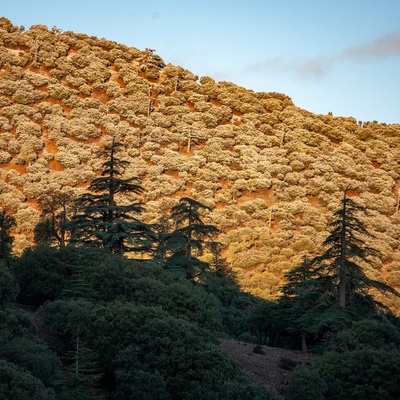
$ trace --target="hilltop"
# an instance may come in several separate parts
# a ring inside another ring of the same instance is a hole
[[[357,202],[367,207],[370,212],[364,222],[375,237],[369,244],[382,252],[382,258],[366,268],[368,275],[400,288],[399,213],[399,194],[400,124],[387,124],[329,115],[317,115],[297,107],[287,95],[276,93],[258,93],[228,82],[217,82],[211,77],[198,77],[195,73],[167,63],[150,49],[141,50],[100,38],[38,25],[27,30],[14,26],[5,18],[0,18],[0,157],[1,177],[0,205],[12,213],[17,220],[14,251],[19,254],[32,243],[32,231],[41,217],[36,198],[46,190],[70,187],[77,191],[83,191],[100,170],[103,161],[99,157],[102,146],[115,136],[125,144],[123,158],[130,162],[124,176],[140,176],[144,188],[145,220],[152,223],[161,213],[167,214],[182,196],[189,196],[212,208],[211,220],[222,232],[219,239],[224,246],[224,254],[232,270],[236,272],[242,288],[264,298],[274,297],[282,281],[283,273],[300,262],[303,255],[319,253],[326,234],[326,226],[346,187]],[[399,311],[399,299],[382,299],[378,298]]]

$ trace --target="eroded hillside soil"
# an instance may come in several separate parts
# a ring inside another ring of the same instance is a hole
[[[315,356],[309,353],[305,354],[300,351],[263,346],[259,346],[259,352],[253,352],[256,346],[253,344],[230,339],[224,339],[220,341],[221,347],[230,357],[238,362],[247,375],[257,383],[267,388],[272,389],[278,393],[284,394],[292,371],[281,366],[289,363],[284,360],[291,360],[295,364],[309,364]]]

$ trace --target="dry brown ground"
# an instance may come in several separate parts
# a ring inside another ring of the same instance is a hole
[[[284,394],[286,390],[291,371],[280,366],[282,358],[289,359],[298,364],[309,364],[315,356],[298,351],[264,346],[260,346],[262,354],[254,352],[255,345],[254,344],[233,340],[222,339],[220,342],[222,348],[230,357],[238,362],[245,373],[253,380],[257,383],[274,391],[280,394]]]

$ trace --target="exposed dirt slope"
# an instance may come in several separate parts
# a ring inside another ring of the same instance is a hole
[[[292,365],[309,364],[315,356],[309,354],[305,354],[299,351],[262,346],[255,352],[255,345],[249,343],[233,340],[221,340],[221,347],[230,357],[238,362],[245,373],[252,379],[259,384],[275,391],[280,394],[284,394],[288,384],[292,370],[280,366],[286,364],[284,359],[293,361]]]

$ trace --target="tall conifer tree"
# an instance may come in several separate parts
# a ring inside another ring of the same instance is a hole
[[[180,244],[180,246],[176,246],[188,261],[192,260],[194,253],[195,248],[200,255],[202,251],[205,238],[214,236],[220,231],[213,225],[204,223],[202,219],[202,213],[205,211],[210,211],[210,208],[203,204],[189,197],[182,197],[178,204],[172,208],[171,217],[176,225],[176,229],[170,234],[169,239],[170,243]]]
[[[147,251],[151,248],[150,231],[147,225],[140,221],[137,217],[144,209],[141,201],[133,201],[127,204],[118,204],[118,196],[130,194],[140,195],[143,191],[138,178],[134,177],[125,179],[121,178],[123,168],[129,163],[117,157],[117,151],[123,145],[113,139],[111,145],[105,147],[104,153],[106,160],[103,164],[103,170],[100,176],[95,178],[88,188],[88,192],[82,195],[77,202],[78,213],[73,219],[69,227],[72,233],[71,242],[76,243],[93,245],[97,247],[102,247],[107,249],[112,253],[122,256],[127,251],[135,251],[140,252]]]
[[[377,257],[381,253],[365,244],[365,239],[372,236],[368,231],[359,217],[359,213],[365,213],[366,209],[349,198],[346,190],[341,201],[341,206],[334,212],[332,221],[328,226],[330,232],[323,244],[327,249],[320,255],[312,259],[304,258],[301,264],[285,274],[286,283],[281,289],[283,294],[278,300],[278,314],[277,318],[283,330],[300,335],[302,342],[302,349],[306,352],[306,337],[316,337],[330,331],[338,331],[355,320],[375,315],[379,312],[380,303],[374,300],[368,290],[374,288],[383,293],[388,292],[399,296],[399,293],[385,283],[368,278],[359,262],[372,263],[371,257]]]
[[[329,276],[335,285],[336,289],[337,300],[341,307],[345,307],[358,301],[362,301],[370,298],[368,292],[370,288],[374,288],[383,293],[386,292],[397,294],[395,290],[389,286],[381,282],[368,278],[360,265],[360,261],[371,264],[371,257],[376,257],[380,255],[379,251],[370,247],[365,244],[365,239],[372,236],[365,227],[363,223],[357,215],[361,213],[366,213],[366,209],[358,204],[348,197],[346,188],[341,202],[341,206],[338,210],[334,212],[332,221],[328,226],[330,233],[322,244],[328,249],[320,256],[316,257],[313,261],[319,265],[319,270]]]

